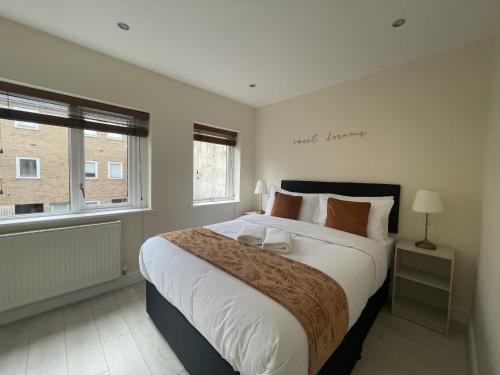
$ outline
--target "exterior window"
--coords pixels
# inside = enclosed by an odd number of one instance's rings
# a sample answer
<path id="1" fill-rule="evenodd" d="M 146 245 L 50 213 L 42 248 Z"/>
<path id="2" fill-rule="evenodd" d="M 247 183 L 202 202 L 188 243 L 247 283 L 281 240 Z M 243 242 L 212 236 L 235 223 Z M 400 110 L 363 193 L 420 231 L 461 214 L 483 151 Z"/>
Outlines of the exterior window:
<path id="1" fill-rule="evenodd" d="M 97 162 L 95 161 L 85 161 L 85 178 L 88 179 L 97 179 L 98 177 L 98 169 Z"/>
<path id="2" fill-rule="evenodd" d="M 92 137 L 96 138 L 97 136 L 97 131 L 91 130 L 89 130 L 85 129 L 84 132 L 84 136 L 88 137 Z"/>
<path id="3" fill-rule="evenodd" d="M 34 130 L 39 130 L 39 124 L 30 122 L 22 121 L 14 121 L 14 127 L 19 129 Z M 34 113 L 38 112 L 37 110 L 28 108 L 15 107 L 14 109 L 18 110 L 22 110 L 26 112 L 29 112 Z"/>
<path id="4" fill-rule="evenodd" d="M 108 162 L 108 179 L 123 179 L 123 164 L 118 162 Z"/>
<path id="5" fill-rule="evenodd" d="M 234 185 L 234 156 L 237 137 L 237 133 L 233 131 L 222 129 L 200 124 L 194 124 L 193 151 L 193 203 L 199 203 L 217 201 L 229 201 L 235 199 Z"/>
<path id="6" fill-rule="evenodd" d="M 51 203 L 50 206 L 50 211 L 53 212 L 66 212 L 70 211 L 70 203 L 68 202 L 64 202 L 62 203 Z"/>
<path id="7" fill-rule="evenodd" d="M 111 133 L 107 133 L 107 138 L 113 140 L 122 140 L 123 138 L 122 134 Z"/>
<path id="8" fill-rule="evenodd" d="M 39 130 L 39 124 L 29 122 L 21 121 L 15 121 L 14 123 L 14 127 L 19 129 L 34 130 Z"/>
<path id="9" fill-rule="evenodd" d="M 111 203 L 117 204 L 118 203 L 125 203 L 128 201 L 124 198 L 119 198 L 117 199 L 113 199 L 112 198 Z"/>
<path id="10" fill-rule="evenodd" d="M 43 203 L 34 203 L 32 204 L 16 204 L 15 207 L 15 213 L 16 215 L 25 214 L 40 213 L 44 211 Z"/>
<path id="11" fill-rule="evenodd" d="M 90 208 L 95 208 L 99 206 L 100 205 L 100 201 L 85 201 L 86 205 Z"/>
<path id="12" fill-rule="evenodd" d="M 40 179 L 40 159 L 38 158 L 16 157 L 16 178 L 35 179 Z"/>

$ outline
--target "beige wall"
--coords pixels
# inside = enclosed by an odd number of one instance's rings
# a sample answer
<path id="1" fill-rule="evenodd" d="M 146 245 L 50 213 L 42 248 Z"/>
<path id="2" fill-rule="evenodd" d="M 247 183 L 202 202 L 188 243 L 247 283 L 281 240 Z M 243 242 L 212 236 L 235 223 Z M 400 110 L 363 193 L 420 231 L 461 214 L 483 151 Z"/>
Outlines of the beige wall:
<path id="1" fill-rule="evenodd" d="M 352 81 L 258 109 L 257 114 L 256 159 L 256 178 L 278 184 L 281 179 L 301 179 L 393 183 L 401 184 L 400 238 L 422 239 L 424 230 L 424 216 L 411 211 L 411 205 L 417 189 L 422 188 L 439 190 L 446 210 L 445 214 L 431 216 L 430 239 L 439 244 L 450 246 L 457 250 L 455 293 L 453 297 L 455 317 L 464 320 L 471 306 L 480 233 L 482 144 L 487 114 L 488 87 L 491 59 L 491 40 L 422 59 Z M 324 140 L 329 134 L 366 131 L 363 137 L 356 136 L 329 142 Z M 293 144 L 295 139 L 308 139 L 315 134 L 318 138 L 317 142 Z"/>
<path id="2" fill-rule="evenodd" d="M 479 369 L 481 375 L 489 375 L 500 374 L 500 247 L 499 226 L 500 204 L 500 37 L 495 40 L 496 47 L 495 58 L 495 73 L 493 81 L 489 123 L 485 139 L 485 154 L 483 174 L 483 199 L 481 245 L 478 264 L 476 291 L 473 314 L 473 320 Z"/>
<path id="3" fill-rule="evenodd" d="M 253 205 L 255 109 L 225 98 L 115 59 L 4 19 L 0 19 L 0 45 L 2 49 L 0 67 L 0 77 L 56 90 L 141 109 L 151 113 L 151 200 L 154 211 L 145 215 L 145 236 L 178 228 L 227 220 Z M 192 208 L 192 126 L 194 122 L 206 123 L 239 131 L 238 161 L 241 158 L 240 191 L 241 203 L 236 206 L 227 205 Z M 141 242 L 141 214 L 120 216 L 123 221 L 123 246 L 130 271 L 138 269 L 137 255 Z M 0 232 L 33 229 L 34 225 L 4 229 L 0 228 Z"/>

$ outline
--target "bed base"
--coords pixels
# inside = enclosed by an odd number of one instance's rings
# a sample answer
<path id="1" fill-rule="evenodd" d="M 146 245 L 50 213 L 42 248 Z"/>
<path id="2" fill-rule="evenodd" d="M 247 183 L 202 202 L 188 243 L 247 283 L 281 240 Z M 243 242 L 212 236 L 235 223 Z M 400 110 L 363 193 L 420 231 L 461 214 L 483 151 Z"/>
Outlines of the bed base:
<path id="1" fill-rule="evenodd" d="M 232 367 L 189 322 L 178 309 L 168 302 L 157 290 L 154 285 L 146 280 L 146 289 L 147 311 L 156 326 L 184 366 L 191 375 L 232 375 L 239 374 Z M 319 375 L 345 375 L 350 374 L 356 363 L 361 357 L 363 343 L 378 313 L 385 303 L 388 297 L 390 276 L 388 275 L 383 285 L 368 301 L 358 320 L 350 329 L 339 346 L 320 371 Z"/>

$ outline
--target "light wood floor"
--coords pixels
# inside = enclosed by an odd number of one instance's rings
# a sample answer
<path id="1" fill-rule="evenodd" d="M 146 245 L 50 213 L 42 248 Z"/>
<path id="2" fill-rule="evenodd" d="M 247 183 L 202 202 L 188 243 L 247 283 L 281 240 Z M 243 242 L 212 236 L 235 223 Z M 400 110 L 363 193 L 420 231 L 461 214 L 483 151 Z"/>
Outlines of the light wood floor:
<path id="1" fill-rule="evenodd" d="M 0 327 L 0 374 L 55 375 L 63 374 L 78 375 L 187 375 L 186 371 L 161 335 L 157 331 L 145 312 L 145 284 L 141 283 L 126 288 L 8 325 Z M 392 315 L 384 309 L 380 314 L 365 342 L 363 357 L 354 370 L 355 375 L 424 375 L 468 374 L 464 332 L 463 326 L 453 330 L 450 339 Z"/>

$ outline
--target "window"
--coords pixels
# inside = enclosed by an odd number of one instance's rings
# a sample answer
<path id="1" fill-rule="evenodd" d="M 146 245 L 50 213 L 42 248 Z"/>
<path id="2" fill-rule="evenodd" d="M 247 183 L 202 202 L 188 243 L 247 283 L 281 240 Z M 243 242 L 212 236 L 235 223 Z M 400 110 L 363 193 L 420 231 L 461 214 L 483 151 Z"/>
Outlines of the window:
<path id="1" fill-rule="evenodd" d="M 14 127 L 16 128 L 30 130 L 39 130 L 39 124 L 31 122 L 23 121 L 14 121 Z M 21 110 L 32 113 L 36 113 L 38 111 L 36 110 L 31 108 L 21 107 L 15 107 L 15 109 L 20 110 Z"/>
<path id="2" fill-rule="evenodd" d="M 17 215 L 24 214 L 39 213 L 43 212 L 43 203 L 34 203 L 32 204 L 16 204 L 15 207 L 15 214 Z"/>
<path id="3" fill-rule="evenodd" d="M 97 136 L 97 131 L 92 130 L 84 129 L 84 136 L 88 137 L 92 137 L 96 138 Z"/>
<path id="4" fill-rule="evenodd" d="M 215 201 L 223 201 L 235 199 L 234 186 L 234 152 L 236 143 L 237 133 L 235 132 L 199 124 L 194 124 L 194 130 L 193 153 L 193 201 L 197 203 Z"/>
<path id="5" fill-rule="evenodd" d="M 108 139 L 115 140 L 122 140 L 123 138 L 122 134 L 110 133 L 108 133 L 107 136 Z"/>
<path id="6" fill-rule="evenodd" d="M 123 179 L 123 164 L 118 162 L 108 162 L 108 179 Z"/>
<path id="7" fill-rule="evenodd" d="M 149 115 L 147 113 L 28 87 L 23 87 L 0 80 L 0 134 L 3 151 L 0 155 L 0 201 L 0 220 L 15 215 L 52 215 L 121 208 L 147 207 L 147 168 L 140 168 L 148 163 L 147 139 Z M 34 136 L 28 131 L 14 131 L 15 121 L 32 124 L 43 130 Z M 107 169 L 108 178 L 99 178 L 99 166 Z M 106 141 L 109 132 L 116 140 Z"/>
<path id="8" fill-rule="evenodd" d="M 85 178 L 88 179 L 96 179 L 98 178 L 98 174 L 97 169 L 98 171 L 97 162 L 98 161 L 85 161 Z"/>
<path id="9" fill-rule="evenodd" d="M 21 178 L 30 179 L 40 179 L 40 158 L 16 157 L 16 176 L 19 180 Z"/>

